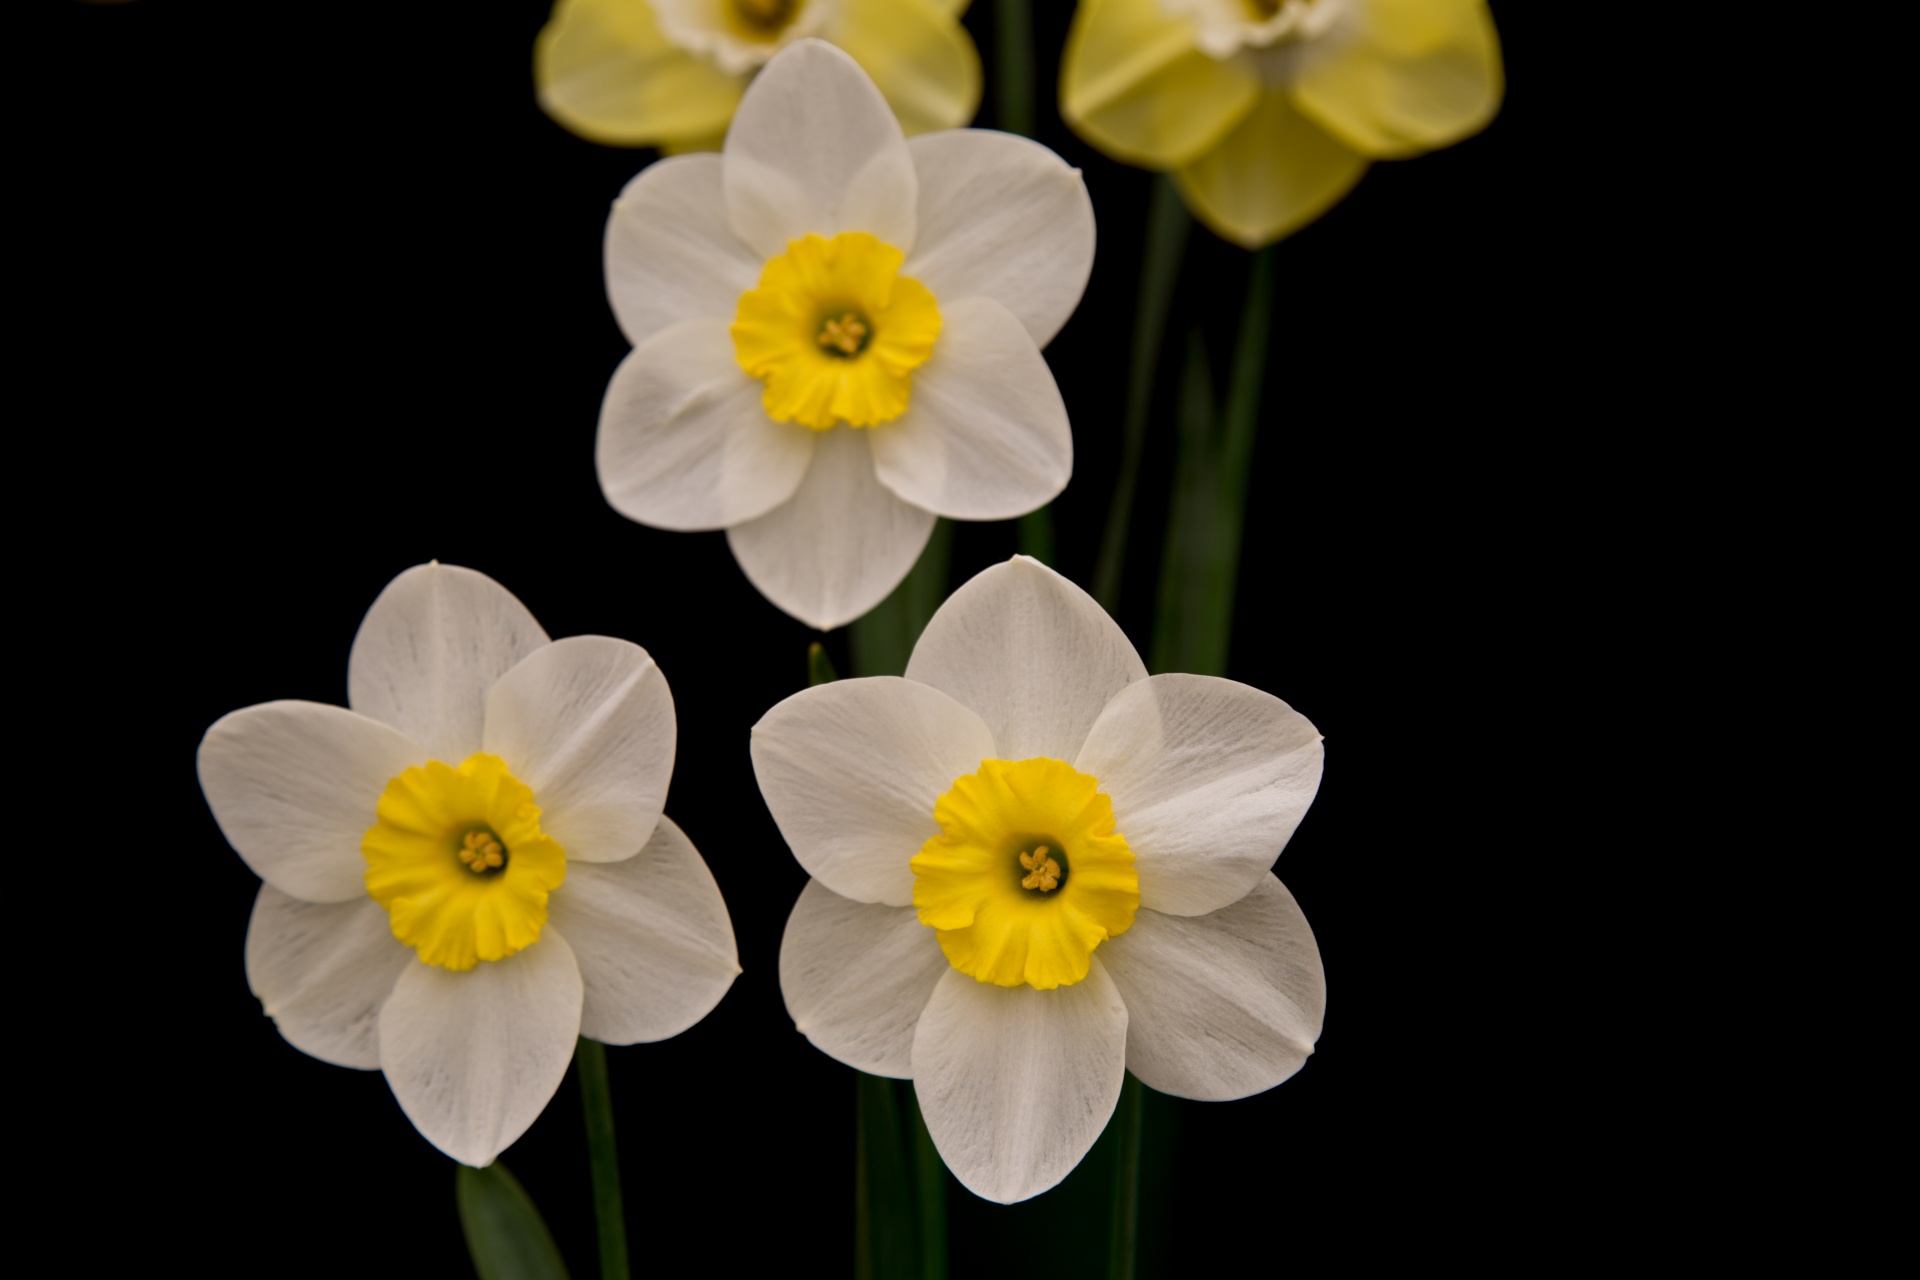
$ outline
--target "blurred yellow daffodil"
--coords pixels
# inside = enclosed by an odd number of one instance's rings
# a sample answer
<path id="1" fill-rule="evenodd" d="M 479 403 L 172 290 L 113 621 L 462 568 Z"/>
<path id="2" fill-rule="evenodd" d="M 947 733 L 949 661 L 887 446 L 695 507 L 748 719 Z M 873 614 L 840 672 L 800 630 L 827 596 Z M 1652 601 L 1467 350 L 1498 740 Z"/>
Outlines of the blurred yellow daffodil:
<path id="1" fill-rule="evenodd" d="M 1081 0 L 1069 35 L 1061 80 L 1062 115 L 1081 136 L 1118 160 L 1172 173 L 1190 210 L 1217 233 L 1250 249 L 1273 242 L 1315 219 L 1354 186 L 1371 160 L 1408 157 L 1458 141 L 1484 127 L 1498 109 L 1504 87 L 1498 36 L 1484 0 Z"/>
<path id="2" fill-rule="evenodd" d="M 968 0 L 559 0 L 534 44 L 535 83 L 542 107 L 567 129 L 589 140 L 611 145 L 656 146 L 670 152 L 717 150 L 748 82 L 773 55 L 799 38 L 816 37 L 841 47 L 868 73 L 909 135 L 964 126 L 974 117 L 981 93 L 981 70 L 977 51 L 958 19 Z"/>

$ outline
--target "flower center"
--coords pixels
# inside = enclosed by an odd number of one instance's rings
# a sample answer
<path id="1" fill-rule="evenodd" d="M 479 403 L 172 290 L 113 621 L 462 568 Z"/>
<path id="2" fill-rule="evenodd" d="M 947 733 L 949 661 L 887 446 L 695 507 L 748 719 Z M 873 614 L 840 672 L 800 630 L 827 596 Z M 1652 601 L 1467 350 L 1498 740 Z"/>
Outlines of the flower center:
<path id="1" fill-rule="evenodd" d="M 563 848 L 541 830 L 532 790 L 513 776 L 500 758 L 478 752 L 457 767 L 436 760 L 406 770 L 388 782 L 376 805 L 377 820 L 362 840 L 368 893 L 388 909 L 394 937 L 417 951 L 422 961 L 458 971 L 512 955 L 537 941 L 547 918 L 548 895 L 564 881 L 566 860 Z"/>
<path id="2" fill-rule="evenodd" d="M 1231 57 L 1242 49 L 1262 50 L 1297 44 L 1325 33 L 1339 17 L 1348 0 L 1161 0 L 1163 10 L 1172 16 L 1189 18 L 1194 24 L 1197 43 L 1203 52 L 1219 60 Z"/>
<path id="3" fill-rule="evenodd" d="M 1131 848 L 1114 827 L 1113 806 L 1096 779 L 1057 759 L 1037 758 L 1022 761 L 986 760 L 933 803 L 933 816 L 941 828 L 911 861 L 915 877 L 913 900 L 921 922 L 933 928 L 951 965 L 984 983 L 1052 989 L 1085 979 L 1097 945 L 1131 926 L 1140 899 Z"/>
<path id="4" fill-rule="evenodd" d="M 847 232 L 828 239 L 813 234 L 790 242 L 786 251 L 767 261 L 757 286 L 741 296 L 731 331 L 741 369 L 764 382 L 763 407 L 772 418 L 826 431 L 841 421 L 855 427 L 874 426 L 898 418 L 909 405 L 912 371 L 928 360 L 941 329 L 941 315 L 933 294 L 918 281 L 898 274 L 905 257 L 900 250 L 864 232 Z"/>
<path id="5" fill-rule="evenodd" d="M 1063 874 L 1060 863 L 1048 855 L 1048 845 L 1040 844 L 1030 853 L 1019 854 L 1019 864 L 1030 873 L 1021 879 L 1021 885 L 1024 889 L 1049 892 L 1058 887 Z"/>
<path id="6" fill-rule="evenodd" d="M 752 39 L 773 39 L 792 23 L 805 0 L 726 0 L 729 23 L 742 35 Z"/>
<path id="7" fill-rule="evenodd" d="M 865 348 L 870 329 L 857 312 L 848 311 L 836 318 L 830 316 L 824 320 L 815 340 L 830 354 L 837 353 L 846 357 L 856 356 Z"/>
<path id="8" fill-rule="evenodd" d="M 459 860 L 476 874 L 484 874 L 501 869 L 505 865 L 506 850 L 492 831 L 482 828 L 466 835 L 458 852 Z"/>

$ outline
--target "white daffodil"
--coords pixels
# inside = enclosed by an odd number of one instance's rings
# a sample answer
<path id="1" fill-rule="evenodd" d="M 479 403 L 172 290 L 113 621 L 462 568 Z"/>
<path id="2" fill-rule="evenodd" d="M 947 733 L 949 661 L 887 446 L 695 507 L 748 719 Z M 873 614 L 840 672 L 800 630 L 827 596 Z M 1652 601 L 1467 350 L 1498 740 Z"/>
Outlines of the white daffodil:
<path id="1" fill-rule="evenodd" d="M 289 1043 L 335 1065 L 383 1070 L 404 1112 L 433 1145 L 464 1164 L 486 1166 L 529 1127 L 559 1086 L 579 1035 L 614 1044 L 666 1039 L 694 1025 L 717 1004 L 739 971 L 731 924 L 716 884 L 697 850 L 662 811 L 675 753 L 675 714 L 665 678 L 641 647 L 591 635 L 551 641 L 524 606 L 488 576 L 434 563 L 403 572 L 378 597 L 362 622 L 349 656 L 349 709 L 302 701 L 275 701 L 229 713 L 207 731 L 197 756 L 201 787 L 224 834 L 263 883 L 249 925 L 245 953 L 248 982 Z"/>
<path id="2" fill-rule="evenodd" d="M 619 196 L 606 227 L 606 268 L 611 307 L 634 349 L 611 378 L 596 440 L 598 473 L 609 503 L 634 521 L 676 531 L 723 529 L 751 582 L 781 609 L 821 629 L 842 625 L 876 605 L 911 569 L 938 515 L 971 520 L 1007 519 L 1038 508 L 1062 490 L 1072 470 L 1072 442 L 1064 406 L 1041 351 L 1075 309 L 1090 271 L 1094 240 L 1092 209 L 1079 174 L 1048 149 L 1010 134 L 961 129 L 906 138 L 874 85 L 847 54 L 817 40 L 798 40 L 772 59 L 747 90 L 721 152 L 670 157 L 647 167 Z"/>
<path id="3" fill-rule="evenodd" d="M 976 576 L 941 607 L 916 645 L 905 677 L 847 680 L 811 688 L 776 705 L 754 729 L 752 755 L 762 792 L 783 834 L 811 877 L 788 922 L 780 960 L 783 995 L 799 1030 L 828 1055 L 866 1072 L 912 1080 L 932 1138 L 956 1177 L 979 1196 L 1010 1204 L 1051 1188 L 1079 1162 L 1111 1117 L 1127 1069 L 1161 1092 L 1214 1101 L 1270 1089 L 1300 1069 L 1319 1035 L 1325 996 L 1319 952 L 1302 912 L 1269 868 L 1312 802 L 1322 770 L 1321 736 L 1308 721 L 1273 696 L 1229 680 L 1181 674 L 1150 676 L 1124 634 L 1087 594 L 1035 561 L 1021 557 Z"/>

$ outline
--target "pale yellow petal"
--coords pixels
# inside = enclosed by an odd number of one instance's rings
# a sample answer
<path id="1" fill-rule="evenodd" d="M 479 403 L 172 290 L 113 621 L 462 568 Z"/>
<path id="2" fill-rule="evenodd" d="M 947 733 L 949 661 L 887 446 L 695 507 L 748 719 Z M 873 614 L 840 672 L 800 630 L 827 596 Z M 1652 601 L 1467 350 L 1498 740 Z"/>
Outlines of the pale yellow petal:
<path id="1" fill-rule="evenodd" d="M 856 60 L 880 89 L 908 135 L 968 125 L 977 111 L 981 93 L 982 73 L 977 49 L 944 0 L 844 0 L 839 21 L 830 38 Z"/>
<path id="2" fill-rule="evenodd" d="M 560 0 L 535 42 L 535 90 L 544 109 L 567 129 L 592 141 L 614 145 L 651 145 L 723 134 L 744 89 L 744 79 L 726 75 L 707 62 L 669 44 L 658 32 L 650 7 L 632 0 Z"/>
<path id="3" fill-rule="evenodd" d="M 1503 93 L 1503 72 L 1498 36 L 1484 0 L 1365 0 L 1349 42 L 1322 59 L 1310 61 L 1293 84 L 1296 105 L 1353 148 L 1374 158 L 1402 158 L 1456 142 L 1484 127 L 1497 112 Z"/>
<path id="4" fill-rule="evenodd" d="M 1282 92 L 1268 91 L 1222 145 L 1175 175 L 1180 192 L 1193 213 L 1220 236 L 1251 250 L 1277 240 L 1312 221 L 1347 193 L 1367 168 L 1368 160 L 1343 145 L 1293 108 Z"/>
<path id="5" fill-rule="evenodd" d="M 669 156 L 703 151 L 720 151 L 724 145 L 725 133 L 721 132 L 695 137 L 665 139 L 659 144 L 662 151 Z"/>
<path id="6" fill-rule="evenodd" d="M 1194 161 L 1215 146 L 1252 107 L 1259 93 L 1256 75 L 1241 63 L 1216 61 L 1197 50 L 1192 22 L 1166 17 L 1156 0 L 1084 0 L 1076 11 L 1068 37 L 1061 75 L 1061 112 L 1067 123 L 1088 142 L 1117 159 L 1150 168 L 1176 168 Z"/>

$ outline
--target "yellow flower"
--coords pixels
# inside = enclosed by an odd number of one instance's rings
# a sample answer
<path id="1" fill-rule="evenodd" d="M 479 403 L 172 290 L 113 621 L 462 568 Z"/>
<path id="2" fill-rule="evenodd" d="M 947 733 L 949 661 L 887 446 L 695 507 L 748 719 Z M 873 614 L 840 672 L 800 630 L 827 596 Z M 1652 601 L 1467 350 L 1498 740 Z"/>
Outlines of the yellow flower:
<path id="1" fill-rule="evenodd" d="M 1081 0 L 1069 35 L 1061 80 L 1061 114 L 1080 135 L 1117 160 L 1172 173 L 1190 210 L 1218 234 L 1251 249 L 1274 241 L 1314 220 L 1352 189 L 1371 160 L 1407 157 L 1459 141 L 1484 127 L 1497 111 L 1504 87 L 1498 37 L 1484 0 Z"/>
<path id="2" fill-rule="evenodd" d="M 798 39 L 817 36 L 851 55 L 875 82 L 908 135 L 960 127 L 973 119 L 981 93 L 981 71 L 977 50 L 958 20 L 966 0 L 558 0 L 533 49 L 536 90 L 543 108 L 567 129 L 589 140 L 609 145 L 656 146 L 671 152 L 717 150 L 748 82 L 773 55 Z"/>

